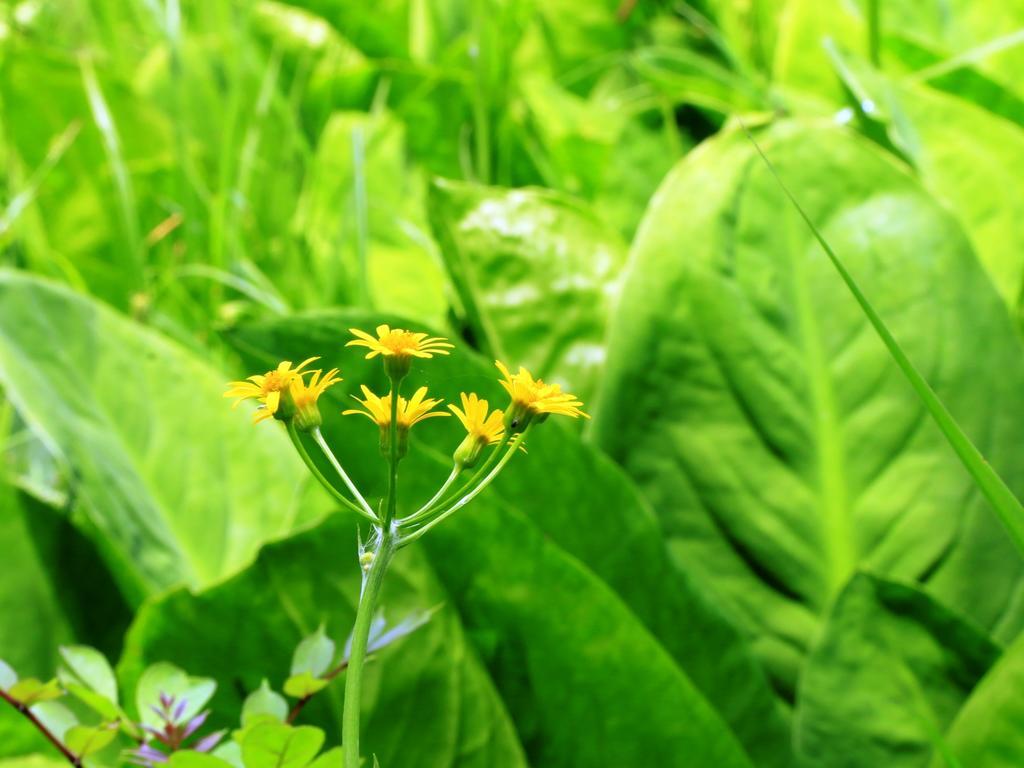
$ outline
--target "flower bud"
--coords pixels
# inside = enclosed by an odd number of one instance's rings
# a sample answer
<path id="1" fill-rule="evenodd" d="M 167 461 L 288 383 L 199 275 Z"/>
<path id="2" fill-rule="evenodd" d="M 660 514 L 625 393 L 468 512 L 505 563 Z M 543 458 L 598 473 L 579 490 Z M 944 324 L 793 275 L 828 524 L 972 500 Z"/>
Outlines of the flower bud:
<path id="1" fill-rule="evenodd" d="M 476 436 L 468 433 L 453 454 L 453 460 L 456 466 L 468 469 L 476 465 L 482 452 L 482 450 L 486 444 L 486 440 L 482 441 Z"/>
<path id="2" fill-rule="evenodd" d="M 384 368 L 386 373 L 392 381 L 398 382 L 404 379 L 410 370 L 412 358 L 407 355 L 387 355 L 383 356 Z"/>
<path id="3" fill-rule="evenodd" d="M 504 417 L 504 425 L 506 433 L 510 435 L 519 433 L 525 430 L 535 414 L 524 404 L 516 401 L 512 401 L 506 411 Z"/>
<path id="4" fill-rule="evenodd" d="M 297 411 L 295 399 L 291 391 L 291 388 L 286 386 L 280 391 L 278 407 L 274 413 L 273 417 L 279 421 L 288 422 L 294 417 Z"/>
<path id="5" fill-rule="evenodd" d="M 310 400 L 297 405 L 294 417 L 294 424 L 297 429 L 301 431 L 311 431 L 322 425 L 322 417 L 318 406 L 316 400 Z"/>

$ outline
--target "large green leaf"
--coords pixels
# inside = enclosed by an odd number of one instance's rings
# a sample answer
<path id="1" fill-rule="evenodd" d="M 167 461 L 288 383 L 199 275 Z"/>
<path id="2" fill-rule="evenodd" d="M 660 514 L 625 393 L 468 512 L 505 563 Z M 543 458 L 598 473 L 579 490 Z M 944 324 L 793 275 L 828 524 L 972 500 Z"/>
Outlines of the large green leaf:
<path id="1" fill-rule="evenodd" d="M 663 520 L 677 552 L 742 619 L 780 684 L 789 689 L 819 617 L 858 565 L 904 580 L 923 579 L 939 598 L 1005 637 L 1012 635 L 1020 621 L 1011 599 L 1022 568 L 1009 540 L 809 233 L 791 216 L 777 184 L 745 138 L 734 134 L 714 140 L 681 164 L 663 185 L 634 245 L 632 265 L 612 333 L 609 367 L 595 423 L 595 438 L 637 479 Z M 766 135 L 766 151 L 916 364 L 960 423 L 1013 489 L 1022 487 L 1024 472 L 1006 414 L 1024 410 L 1019 384 L 1024 380 L 1020 343 L 957 223 L 879 150 L 841 130 L 790 123 Z M 979 333 L 986 339 L 986 355 L 975 353 Z"/>
<path id="2" fill-rule="evenodd" d="M 996 287 L 1011 308 L 1016 311 L 1024 286 L 1024 224 L 1018 212 L 1024 209 L 1024 196 L 1015 181 L 1024 170 L 1024 132 L 1021 127 L 959 98 L 917 85 L 887 79 L 850 57 L 841 58 L 840 73 L 861 104 L 871 104 L 870 117 L 885 123 L 890 140 L 916 167 L 925 186 L 956 212 Z"/>
<path id="3" fill-rule="evenodd" d="M 629 481 L 602 455 L 581 445 L 571 430 L 553 420 L 529 439 L 529 454 L 516 461 L 488 493 L 504 507 L 527 516 L 556 546 L 578 560 L 612 587 L 732 728 L 753 758 L 761 765 L 788 765 L 789 733 L 763 677 L 747 648 L 716 606 L 693 583 L 684 570 L 673 563 L 665 549 L 659 524 Z M 379 361 L 362 361 L 361 356 L 334 354 L 329 361 L 341 366 L 347 381 L 325 394 L 324 432 L 341 453 L 346 467 L 372 501 L 385 491 L 385 474 L 374 451 L 365 451 L 366 442 L 375 440 L 373 426 L 336 415 L 362 381 L 382 391 Z M 284 320 L 238 330 L 230 340 L 249 357 L 252 367 L 263 367 L 281 355 L 337 349 L 349 327 L 372 327 L 382 319 L 350 311 Z M 403 506 L 409 512 L 430 496 L 449 470 L 447 455 L 459 443 L 461 428 L 455 419 L 431 421 L 416 431 L 427 444 L 416 442 L 402 467 Z M 506 397 L 496 382 L 496 369 L 461 348 L 448 358 L 437 358 L 419 365 L 412 376 L 430 385 L 431 393 L 457 403 L 459 391 L 475 390 L 498 406 Z M 444 552 L 430 548 L 436 566 L 447 583 L 452 576 Z M 404 325 L 403 320 L 383 318 Z"/>
<path id="4" fill-rule="evenodd" d="M 941 736 L 977 682 L 998 657 L 998 648 L 981 632 L 911 586 L 860 574 L 854 577 L 837 600 L 803 670 L 800 683 L 795 737 L 799 754 L 810 765 L 821 766 L 908 768 L 928 766 L 931 756 L 947 749 Z"/>
<path id="5" fill-rule="evenodd" d="M 532 765 L 636 765 L 657 755 L 670 755 L 667 765 L 703 764 L 749 766 L 731 735 L 666 655 L 604 585 L 515 515 L 479 507 L 465 522 L 485 528 L 448 538 L 441 544 L 460 581 L 456 601 L 470 600 L 474 631 L 490 634 L 502 692 L 528 738 Z M 354 618 L 359 569 L 352 525 L 336 515 L 314 530 L 267 548 L 252 569 L 197 596 L 181 590 L 143 607 L 129 637 L 121 668 L 128 682 L 148 663 L 165 657 L 193 671 L 229 676 L 240 684 L 220 687 L 212 705 L 219 718 L 230 721 L 242 703 L 238 689 L 253 690 L 263 676 L 276 680 L 286 677 L 291 645 L 322 621 L 333 638 L 344 639 Z M 522 767 L 525 761 L 505 709 L 465 637 L 458 614 L 447 605 L 422 629 L 380 654 L 368 681 L 367 745 L 385 765 Z M 386 582 L 382 604 L 390 618 L 449 601 L 418 552 L 409 551 L 398 558 Z M 342 689 L 335 683 L 302 714 L 337 737 Z M 546 585 L 556 583 L 562 587 L 538 600 Z M 245 643 L 238 643 L 240 626 L 246 626 Z"/>
<path id="6" fill-rule="evenodd" d="M 184 582 L 194 586 L 210 583 L 247 564 L 262 541 L 285 533 L 325 508 L 319 492 L 299 508 L 308 479 L 284 437 L 274 433 L 255 443 L 245 411 L 230 412 L 221 396 L 225 379 L 190 354 L 106 308 L 52 284 L 10 272 L 0 273 L 0 382 L 23 420 L 54 456 L 69 483 L 72 519 L 91 536 L 124 592 L 133 600 L 167 586 Z"/>
<path id="7" fill-rule="evenodd" d="M 496 357 L 525 365 L 536 375 L 567 383 L 584 398 L 592 396 L 605 358 L 604 337 L 609 312 L 626 252 L 621 240 L 576 201 L 539 189 L 511 190 L 439 180 L 431 188 L 430 206 L 431 220 L 472 331 L 482 348 Z"/>
<path id="8" fill-rule="evenodd" d="M 41 559 L 31 538 L 14 488 L 0 481 L 0 549 L 3 553 L 4 572 L 0 587 L 0 657 L 22 677 L 51 678 L 55 670 L 58 658 L 57 645 L 72 639 L 72 628 L 47 573 L 47 563 Z M 46 749 L 46 742 L 25 718 L 0 701 L 0 757 Z"/>
<path id="9" fill-rule="evenodd" d="M 235 722 L 246 692 L 256 689 L 265 676 L 279 686 L 288 675 L 292 647 L 322 623 L 341 647 L 352 626 L 359 587 L 356 535 L 351 523 L 336 515 L 314 530 L 266 548 L 252 568 L 217 587 L 195 596 L 181 589 L 144 606 L 130 632 L 119 670 L 130 685 L 148 663 L 167 658 L 193 672 L 215 675 L 222 681 L 211 704 L 216 721 L 229 726 Z M 521 749 L 503 707 L 475 654 L 468 645 L 453 608 L 444 607 L 406 640 L 381 652 L 366 670 L 366 743 L 384 765 L 525 767 Z M 442 604 L 448 599 L 419 556 L 398 557 L 386 584 L 382 602 L 386 618 L 394 622 L 409 613 Z M 333 683 L 303 710 L 302 720 L 320 724 L 330 733 L 329 745 L 339 740 L 343 681 Z"/>
<path id="10" fill-rule="evenodd" d="M 974 768 L 1016 768 L 1024 758 L 1024 699 L 1020 696 L 1024 684 L 1024 635 L 1015 641 L 981 681 L 954 720 L 946 735 L 950 749 L 963 766 Z M 932 768 L 946 768 L 946 764 L 938 758 L 932 762 Z"/>
<path id="11" fill-rule="evenodd" d="M 878 11 L 878 35 L 876 45 L 879 61 L 890 70 L 903 70 L 916 64 L 916 57 L 904 58 L 908 51 L 924 47 L 947 61 L 973 65 L 982 75 L 1020 91 L 1018 74 L 1024 58 L 1024 52 L 1013 38 L 1024 22 L 1024 4 L 1018 0 L 952 0 L 948 2 L 920 2 L 916 0 L 863 0 L 854 4 L 837 0 L 771 0 L 765 4 L 779 28 L 770 69 L 775 84 L 788 96 L 791 103 L 811 103 L 815 109 L 829 109 L 842 99 L 841 83 L 828 65 L 826 45 L 835 43 L 867 59 L 872 50 L 870 14 L 873 5 Z"/>

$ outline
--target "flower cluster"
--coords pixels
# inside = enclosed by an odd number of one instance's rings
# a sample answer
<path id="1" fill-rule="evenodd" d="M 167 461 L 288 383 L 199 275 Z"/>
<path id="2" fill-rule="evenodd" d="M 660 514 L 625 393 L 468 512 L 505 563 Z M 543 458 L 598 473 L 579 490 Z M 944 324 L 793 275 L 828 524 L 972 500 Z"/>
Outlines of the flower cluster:
<path id="1" fill-rule="evenodd" d="M 391 475 L 386 507 L 376 510 L 365 500 L 319 433 L 322 422 L 318 401 L 326 390 L 342 380 L 336 367 L 326 371 L 311 367 L 320 357 L 310 357 L 294 367 L 290 361 L 281 362 L 275 370 L 230 383 L 225 397 L 258 402 L 255 422 L 272 419 L 286 423 L 296 448 L 318 480 L 340 501 L 378 525 L 393 524 L 407 533 L 406 540 L 411 540 L 467 502 L 492 480 L 521 445 L 530 426 L 544 422 L 551 414 L 589 418 L 582 410 L 583 403 L 574 395 L 534 377 L 522 366 L 514 375 L 503 362 L 495 361 L 502 378 L 498 380 L 510 399 L 506 408 L 491 409 L 489 402 L 475 393 L 460 393 L 460 405 L 449 404 L 444 411 L 441 399 L 428 396 L 427 386 L 418 387 L 408 398 L 399 391 L 415 359 L 428 360 L 437 355 L 448 355 L 454 347 L 447 339 L 383 324 L 373 334 L 350 328 L 353 338 L 345 346 L 366 348 L 366 359 L 381 358 L 390 383 L 390 391 L 379 395 L 365 385 L 360 386 L 362 397 L 352 395 L 358 407 L 342 410 L 343 415 L 362 415 L 378 426 L 380 452 L 389 460 Z M 453 473 L 433 498 L 409 516 L 396 518 L 397 463 L 407 454 L 410 429 L 424 420 L 455 415 L 467 432 L 453 454 Z M 343 482 L 348 494 L 325 477 L 306 449 L 300 433 L 308 433 Z M 451 489 L 460 474 L 481 465 L 471 479 L 455 492 Z"/>
<path id="2" fill-rule="evenodd" d="M 359 539 L 358 560 L 363 579 L 349 650 L 342 735 L 346 764 L 359 765 L 359 717 L 363 662 L 371 647 L 370 634 L 375 606 L 388 565 L 396 551 L 413 542 L 473 500 L 493 481 L 522 446 L 529 430 L 553 415 L 590 418 L 582 410 L 583 403 L 574 395 L 534 377 L 522 366 L 514 375 L 501 361 L 495 361 L 509 402 L 505 409 L 495 408 L 475 393 L 460 393 L 460 405 L 450 404 L 442 410 L 442 399 L 428 396 L 427 386 L 420 386 L 408 397 L 400 391 L 414 360 L 429 360 L 436 355 L 448 355 L 454 347 L 447 339 L 381 324 L 374 335 L 358 329 L 349 329 L 354 337 L 346 346 L 366 348 L 366 359 L 380 358 L 391 386 L 388 392 L 380 394 L 361 384 L 362 397 L 352 395 L 358 407 L 342 410 L 342 415 L 364 416 L 378 427 L 380 451 L 388 463 L 387 491 L 376 508 L 368 502 L 320 433 L 321 417 L 318 402 L 326 390 L 341 381 L 338 371 L 309 368 L 318 358 L 310 358 L 294 367 L 286 360 L 274 370 L 231 383 L 225 396 L 258 402 L 255 421 L 273 419 L 284 423 L 294 447 L 314 477 L 341 504 L 369 520 L 373 526 L 368 540 Z M 408 450 L 409 434 L 414 426 L 429 419 L 445 417 L 455 414 L 467 433 L 452 455 L 452 472 L 432 497 L 408 515 L 398 515 L 398 467 Z M 307 442 L 313 442 L 323 455 L 320 464 L 311 455 Z M 148 752 L 140 757 L 156 760 L 161 751 Z M 336 481 L 324 473 L 323 462 L 330 466 Z"/>
<path id="3" fill-rule="evenodd" d="M 273 418 L 284 421 L 292 420 L 299 413 L 304 413 L 303 422 L 312 422 L 305 430 L 319 425 L 319 413 L 311 419 L 318 397 L 329 387 L 341 380 L 336 369 L 332 369 L 325 374 L 320 370 L 304 370 L 309 365 L 320 358 L 312 356 L 293 368 L 291 361 L 282 361 L 276 369 L 262 374 L 250 376 L 247 380 L 231 382 L 224 396 L 236 398 L 233 408 L 245 399 L 254 399 L 260 404 L 254 416 L 254 423 Z M 303 379 L 307 374 L 311 377 L 308 383 Z"/>
<path id="4" fill-rule="evenodd" d="M 141 745 L 129 754 L 130 762 L 149 768 L 168 763 L 170 759 L 170 754 L 185 748 L 188 741 L 206 721 L 210 711 L 204 711 L 188 718 L 184 717 L 187 707 L 187 700 L 183 698 L 179 700 L 173 695 L 161 693 L 159 699 L 160 705 L 151 707 L 161 722 L 160 728 L 143 725 L 146 736 Z M 211 751 L 224 736 L 224 731 L 218 731 L 202 737 L 186 748 L 192 751 L 203 753 Z"/>

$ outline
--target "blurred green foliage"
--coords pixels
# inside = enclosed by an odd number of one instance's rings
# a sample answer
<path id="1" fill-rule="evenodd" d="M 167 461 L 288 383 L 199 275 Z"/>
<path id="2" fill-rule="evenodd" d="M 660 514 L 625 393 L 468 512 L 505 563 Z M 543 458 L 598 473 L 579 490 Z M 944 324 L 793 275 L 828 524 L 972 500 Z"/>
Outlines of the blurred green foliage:
<path id="1" fill-rule="evenodd" d="M 377 0 L 0 0 L 0 659 L 0 689 L 62 734 L 89 768 L 117 765 L 134 735 L 99 725 L 116 718 L 162 727 L 160 693 L 190 700 L 175 729 L 210 711 L 191 741 L 224 730 L 215 753 L 177 752 L 171 768 L 337 767 L 342 684 L 359 577 L 356 521 L 313 484 L 276 423 L 255 427 L 221 398 L 224 381 L 318 354 L 346 378 L 323 397 L 324 432 L 372 503 L 386 492 L 373 426 L 339 415 L 361 383 L 382 386 L 380 370 L 344 348 L 346 329 L 388 322 L 451 337 L 458 350 L 416 372 L 447 403 L 471 389 L 501 406 L 493 358 L 525 366 L 583 396 L 592 424 L 546 425 L 486 495 L 396 559 L 364 687 L 366 743 L 384 767 L 477 768 L 647 766 L 1008 768 L 1023 764 L 1024 561 L 738 125 L 741 117 L 943 403 L 1018 498 L 1024 494 L 1021 305 L 1024 289 L 1024 3 L 1019 0 Z M 446 476 L 459 425 L 438 420 L 421 429 L 402 471 L 403 501 L 413 510 Z M 13 707 L 0 707 L 0 768 L 54 768 L 60 756 Z"/>

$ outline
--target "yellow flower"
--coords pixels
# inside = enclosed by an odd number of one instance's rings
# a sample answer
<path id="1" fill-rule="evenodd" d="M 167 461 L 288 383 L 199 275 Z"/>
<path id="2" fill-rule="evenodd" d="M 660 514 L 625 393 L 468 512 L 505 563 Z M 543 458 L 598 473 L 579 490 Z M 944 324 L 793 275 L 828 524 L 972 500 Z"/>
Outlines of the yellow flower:
<path id="1" fill-rule="evenodd" d="M 320 426 L 322 421 L 317 401 L 326 389 L 343 380 L 338 374 L 338 369 L 334 368 L 322 376 L 320 370 L 313 371 L 308 384 L 300 376 L 293 379 L 290 384 L 289 391 L 289 396 L 295 408 L 295 425 L 299 430 L 308 431 Z"/>
<path id="2" fill-rule="evenodd" d="M 461 393 L 462 409 L 452 403 L 447 406 L 458 418 L 470 437 L 483 444 L 495 444 L 501 441 L 504 431 L 503 422 L 504 414 L 502 410 L 496 409 L 488 414 L 488 401 L 479 399 L 475 393 Z"/>
<path id="3" fill-rule="evenodd" d="M 410 428 L 415 424 L 428 418 L 449 416 L 447 412 L 431 410 L 437 405 L 441 403 L 440 399 L 426 398 L 427 387 L 420 387 L 409 400 L 399 395 L 397 409 L 397 421 L 398 451 L 400 456 L 404 456 L 407 448 L 407 438 Z M 361 400 L 353 394 L 353 399 L 362 404 L 364 409 L 352 409 L 343 411 L 343 415 L 364 415 L 380 427 L 380 447 L 383 454 L 388 455 L 390 442 L 391 404 L 391 394 L 379 397 L 365 386 L 360 386 L 366 400 Z"/>
<path id="4" fill-rule="evenodd" d="M 397 411 L 397 428 L 407 430 L 413 425 L 424 419 L 450 415 L 441 411 L 430 410 L 443 401 L 439 399 L 425 398 L 427 387 L 420 387 L 409 400 L 399 395 Z M 365 415 L 384 429 L 390 427 L 391 394 L 379 397 L 362 384 L 361 389 L 366 399 L 362 400 L 353 395 L 353 399 L 362 404 L 365 410 L 355 409 L 343 411 L 343 415 Z"/>
<path id="5" fill-rule="evenodd" d="M 467 435 L 454 452 L 453 459 L 456 465 L 463 468 L 471 468 L 476 464 L 483 450 L 487 445 L 500 443 L 504 433 L 504 414 L 499 408 L 488 414 L 488 401 L 479 399 L 475 393 L 461 393 L 462 409 L 450 403 L 447 407 L 457 416 L 467 431 Z"/>
<path id="6" fill-rule="evenodd" d="M 580 410 L 583 403 L 570 393 L 563 393 L 559 384 L 547 384 L 540 379 L 536 379 L 522 366 L 514 376 L 502 362 L 496 361 L 496 365 L 504 377 L 500 383 L 508 393 L 512 402 L 506 413 L 506 425 L 512 430 L 521 430 L 534 417 L 545 417 L 550 414 L 566 415 L 575 418 L 580 416 L 590 419 L 589 415 Z"/>
<path id="7" fill-rule="evenodd" d="M 282 361 L 276 369 L 261 375 L 250 376 L 247 380 L 230 382 L 224 396 L 237 398 L 233 408 L 245 399 L 255 399 L 262 404 L 254 416 L 254 423 L 273 417 L 279 413 L 282 392 L 286 390 L 295 379 L 301 380 L 305 367 L 319 358 L 311 357 L 293 368 L 291 361 Z"/>
<path id="8" fill-rule="evenodd" d="M 431 358 L 434 354 L 447 355 L 453 346 L 446 339 L 438 337 L 430 337 L 425 333 L 408 331 L 404 329 L 392 329 L 389 325 L 383 324 L 376 328 L 377 338 L 365 332 L 354 328 L 349 330 L 357 338 L 348 342 L 345 346 L 361 346 L 369 349 L 366 360 L 381 355 L 388 357 L 404 357 Z"/>

